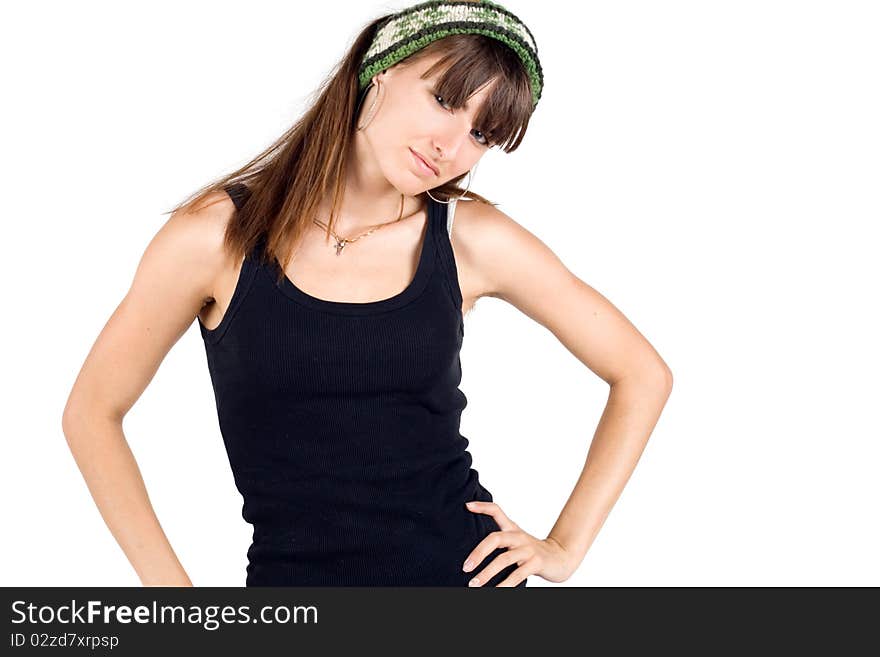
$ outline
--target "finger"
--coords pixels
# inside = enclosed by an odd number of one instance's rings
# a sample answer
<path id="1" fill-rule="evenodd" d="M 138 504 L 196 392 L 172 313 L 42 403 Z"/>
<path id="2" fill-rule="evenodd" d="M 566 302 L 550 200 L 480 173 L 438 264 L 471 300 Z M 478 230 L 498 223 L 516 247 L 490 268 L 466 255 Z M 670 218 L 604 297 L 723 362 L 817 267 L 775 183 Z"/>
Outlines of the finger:
<path id="1" fill-rule="evenodd" d="M 524 550 L 507 550 L 494 559 L 481 571 L 471 579 L 468 585 L 472 587 L 479 587 L 484 585 L 497 575 L 500 572 L 509 566 L 525 558 Z"/>
<path id="2" fill-rule="evenodd" d="M 466 504 L 467 508 L 472 511 L 489 515 L 494 518 L 500 529 L 505 530 L 517 528 L 519 526 L 512 522 L 497 504 L 493 502 L 473 501 Z"/>
<path id="3" fill-rule="evenodd" d="M 492 532 L 485 537 L 471 552 L 466 558 L 462 565 L 463 572 L 470 572 L 475 568 L 495 550 L 501 548 L 506 548 L 510 549 L 520 547 L 528 542 L 529 535 L 518 528 L 510 530 L 503 530 Z"/>
<path id="4" fill-rule="evenodd" d="M 502 537 L 501 532 L 491 532 L 470 552 L 462 566 L 463 572 L 470 572 L 480 564 L 496 549 L 501 546 Z"/>
<path id="5" fill-rule="evenodd" d="M 522 583 L 529 575 L 536 574 L 527 564 L 524 564 L 516 569 L 495 587 L 515 587 Z"/>

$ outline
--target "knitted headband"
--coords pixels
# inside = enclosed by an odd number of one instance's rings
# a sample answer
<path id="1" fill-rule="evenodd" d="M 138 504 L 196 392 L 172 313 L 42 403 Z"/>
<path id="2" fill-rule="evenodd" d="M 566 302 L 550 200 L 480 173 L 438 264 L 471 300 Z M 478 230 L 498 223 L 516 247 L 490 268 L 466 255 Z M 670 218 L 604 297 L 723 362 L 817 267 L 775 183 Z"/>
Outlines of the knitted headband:
<path id="1" fill-rule="evenodd" d="M 525 66 L 530 79 L 534 108 L 541 97 L 543 85 L 543 76 L 533 35 L 519 18 L 496 2 L 485 0 L 474 2 L 430 0 L 412 6 L 394 14 L 378 26 L 374 40 L 366 53 L 358 74 L 360 91 L 368 86 L 373 75 L 390 67 L 434 41 L 449 35 L 469 33 L 482 34 L 502 41 L 517 53 Z"/>

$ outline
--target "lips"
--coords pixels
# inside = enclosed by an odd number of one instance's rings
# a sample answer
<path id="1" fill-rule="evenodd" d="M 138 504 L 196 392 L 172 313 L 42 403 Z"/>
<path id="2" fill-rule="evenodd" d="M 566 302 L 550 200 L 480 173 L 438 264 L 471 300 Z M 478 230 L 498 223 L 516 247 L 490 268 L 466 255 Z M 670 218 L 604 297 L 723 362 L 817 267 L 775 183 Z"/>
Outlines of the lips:
<path id="1" fill-rule="evenodd" d="M 439 175 L 438 169 L 429 162 L 422 156 L 417 152 L 410 148 L 410 150 L 416 158 L 425 164 L 435 175 Z"/>

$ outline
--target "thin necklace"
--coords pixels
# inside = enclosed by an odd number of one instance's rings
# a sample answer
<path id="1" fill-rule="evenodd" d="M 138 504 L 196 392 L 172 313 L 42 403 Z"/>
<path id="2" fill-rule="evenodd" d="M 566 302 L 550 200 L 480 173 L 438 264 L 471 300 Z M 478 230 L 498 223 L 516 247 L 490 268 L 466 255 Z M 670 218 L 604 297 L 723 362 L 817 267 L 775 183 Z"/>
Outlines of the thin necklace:
<path id="1" fill-rule="evenodd" d="M 404 195 L 401 193 L 401 201 L 400 210 L 398 218 L 394 221 L 376 225 L 367 231 L 352 239 L 342 238 L 334 231 L 331 228 L 330 231 L 336 241 L 335 247 L 337 256 L 341 255 L 346 244 L 355 242 L 361 238 L 366 236 L 379 229 L 393 223 L 400 221 L 403 215 L 404 199 Z M 327 224 L 316 219 L 312 220 L 317 224 L 326 229 L 328 228 Z"/>

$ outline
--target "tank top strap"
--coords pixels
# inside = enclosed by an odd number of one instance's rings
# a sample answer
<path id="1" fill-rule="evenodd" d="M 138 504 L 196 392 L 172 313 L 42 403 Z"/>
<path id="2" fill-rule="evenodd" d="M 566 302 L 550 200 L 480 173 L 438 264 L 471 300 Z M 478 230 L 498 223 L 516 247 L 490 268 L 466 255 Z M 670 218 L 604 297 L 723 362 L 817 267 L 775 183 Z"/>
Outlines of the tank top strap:
<path id="1" fill-rule="evenodd" d="M 230 197 L 236 209 L 240 211 L 252 191 L 243 183 L 239 182 L 224 186 L 224 189 Z M 267 237 L 265 233 L 261 234 L 248 254 L 246 259 L 257 265 L 260 265 L 260 256 L 265 248 Z"/>
<path id="2" fill-rule="evenodd" d="M 224 187 L 224 189 L 230 197 L 237 210 L 240 210 L 244 203 L 250 195 L 250 191 L 244 183 L 239 182 L 237 183 L 233 183 Z"/>
<path id="3" fill-rule="evenodd" d="M 451 238 L 452 225 L 454 218 L 454 214 L 456 207 L 458 199 L 452 199 L 447 206 L 447 210 L 446 229 Z"/>
<path id="4" fill-rule="evenodd" d="M 446 287 L 452 299 L 455 308 L 460 309 L 463 300 L 458 279 L 458 274 L 451 242 L 451 235 L 448 229 L 450 214 L 450 204 L 438 202 L 428 196 L 429 210 L 429 216 L 433 230 L 431 231 L 435 244 L 437 256 L 441 266 L 440 271 Z"/>

